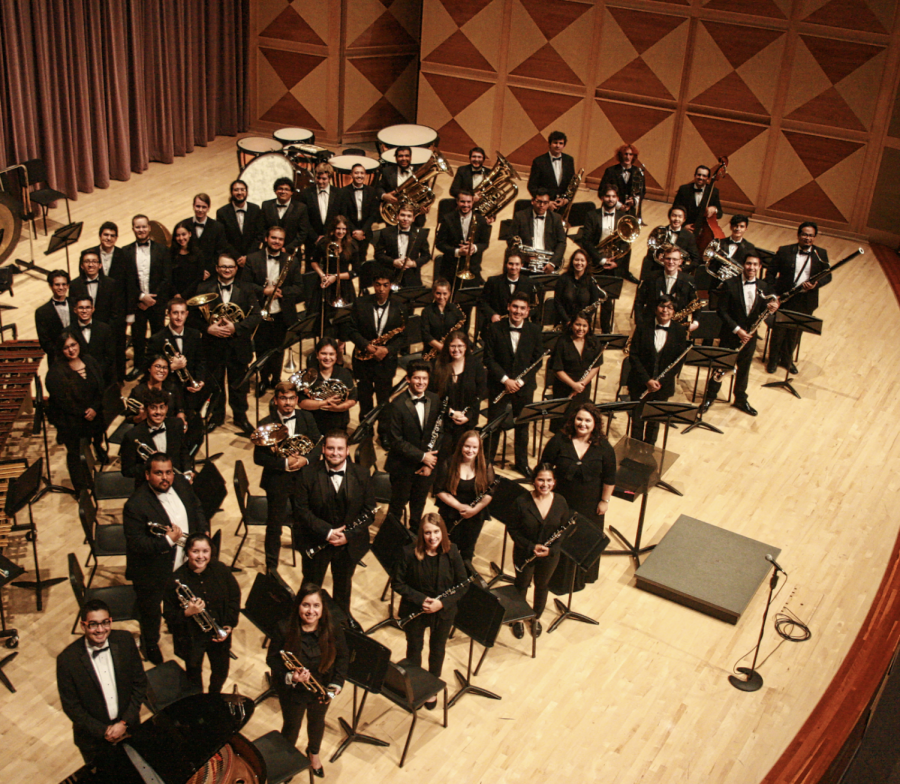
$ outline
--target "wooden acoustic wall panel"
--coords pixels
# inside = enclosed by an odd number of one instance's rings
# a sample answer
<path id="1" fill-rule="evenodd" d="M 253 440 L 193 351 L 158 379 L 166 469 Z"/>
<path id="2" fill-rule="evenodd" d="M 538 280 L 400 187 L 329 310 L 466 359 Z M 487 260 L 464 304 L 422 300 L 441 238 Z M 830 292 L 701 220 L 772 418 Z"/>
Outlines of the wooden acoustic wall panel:
<path id="1" fill-rule="evenodd" d="M 565 132 L 570 142 L 579 138 L 586 100 L 577 96 L 519 87 L 508 87 L 504 100 L 504 110 L 500 149 L 513 164 L 528 168 L 535 157 L 547 151 L 548 147 L 546 139 L 550 132 L 557 130 Z M 580 161 L 577 150 L 573 150 L 576 162 Z"/>
<path id="2" fill-rule="evenodd" d="M 490 147 L 492 116 L 497 89 L 493 82 L 470 79 L 433 73 L 421 72 L 419 91 L 419 121 L 436 129 L 440 139 L 440 148 L 443 153 L 465 157 L 473 146 Z M 489 157 L 493 159 L 493 150 L 485 149 Z"/>
<path id="3" fill-rule="evenodd" d="M 718 11 L 727 11 L 761 17 L 774 20 L 785 20 L 790 16 L 791 6 L 790 0 L 703 0 L 703 8 Z"/>
<path id="4" fill-rule="evenodd" d="M 803 21 L 842 30 L 887 34 L 891 32 L 897 7 L 896 0 L 806 0 L 802 17 Z"/>
<path id="5" fill-rule="evenodd" d="M 502 24 L 505 0 L 424 0 L 421 42 L 421 55 L 423 64 L 447 65 L 493 73 L 497 72 L 499 65 L 499 52 L 498 39 Z"/>
<path id="6" fill-rule="evenodd" d="M 885 148 L 880 166 L 875 192 L 875 196 L 871 206 L 867 222 L 867 227 L 879 231 L 890 233 L 897 233 L 897 206 L 900 202 L 900 150 L 891 148 Z"/>

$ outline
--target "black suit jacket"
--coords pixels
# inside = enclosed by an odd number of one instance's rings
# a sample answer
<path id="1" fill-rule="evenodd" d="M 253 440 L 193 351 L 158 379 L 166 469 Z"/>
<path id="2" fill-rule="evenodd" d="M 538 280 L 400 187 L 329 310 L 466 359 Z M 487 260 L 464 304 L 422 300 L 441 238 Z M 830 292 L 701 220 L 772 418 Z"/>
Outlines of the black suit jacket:
<path id="1" fill-rule="evenodd" d="M 467 578 L 466 568 L 456 545 L 451 543 L 448 553 L 439 552 L 437 556 L 438 569 L 437 584 L 433 590 L 426 586 L 427 575 L 425 562 L 428 557 L 420 561 L 416 556 L 414 543 L 404 547 L 402 555 L 397 561 L 392 579 L 393 590 L 402 597 L 398 613 L 401 618 L 421 610 L 424 601 L 428 598 L 434 598 L 449 589 L 464 582 Z M 442 599 L 443 608 L 436 614 L 439 618 L 447 620 L 455 616 L 458 602 L 465 595 L 467 587 Z"/>
<path id="2" fill-rule="evenodd" d="M 411 225 L 407 251 L 407 257 L 416 263 L 416 268 L 406 270 L 402 277 L 402 286 L 421 286 L 421 268 L 432 259 L 428 241 L 429 230 Z M 399 226 L 386 226 L 380 233 L 379 238 L 375 246 L 374 255 L 376 266 L 376 274 L 388 275 L 394 281 L 399 271 L 393 265 L 393 260 L 399 258 L 398 236 L 400 230 Z"/>
<path id="3" fill-rule="evenodd" d="M 85 341 L 83 332 L 77 324 L 73 330 L 82 348 L 82 355 L 92 356 L 97 362 L 101 370 L 104 382 L 107 386 L 114 382 L 116 370 L 115 361 L 115 341 L 113 331 L 109 325 L 95 319 L 91 323 L 89 344 Z"/>
<path id="4" fill-rule="evenodd" d="M 377 335 L 374 307 L 376 299 L 374 294 L 358 298 L 354 301 L 348 328 L 348 340 L 354 344 L 356 349 L 360 351 L 364 350 Z M 389 332 L 405 323 L 408 319 L 406 310 L 395 297 L 389 297 L 388 301 L 390 305 L 383 329 L 383 333 Z M 409 340 L 405 330 L 389 340 L 386 345 L 391 356 L 395 358 L 406 349 Z M 369 363 L 377 362 L 373 358 Z"/>
<path id="5" fill-rule="evenodd" d="M 56 343 L 64 328 L 62 321 L 56 311 L 56 307 L 51 300 L 35 310 L 35 324 L 38 338 L 41 348 L 47 356 L 49 365 L 56 361 Z M 70 299 L 67 303 L 70 327 L 76 324 L 77 320 Z"/>
<path id="6" fill-rule="evenodd" d="M 455 175 L 449 190 L 449 194 L 455 199 L 461 190 L 474 191 L 472 164 L 466 164 L 457 168 Z M 490 170 L 488 166 L 482 166 L 481 171 L 482 177 L 486 176 Z"/>
<path id="7" fill-rule="evenodd" d="M 165 537 L 151 534 L 147 526 L 148 521 L 166 525 L 170 522 L 166 512 L 149 483 L 145 483 L 136 489 L 124 506 L 123 521 L 126 543 L 126 578 L 136 583 L 157 583 L 161 585 L 168 581 L 173 571 L 175 547 L 170 545 Z M 172 486 L 185 507 L 189 523 L 189 530 L 183 533 L 191 533 L 198 531 L 209 532 L 209 524 L 199 499 L 188 481 L 176 474 Z"/>
<path id="8" fill-rule="evenodd" d="M 561 217 L 554 212 L 547 212 L 544 221 L 544 248 L 553 253 L 551 261 L 558 270 L 562 264 L 566 248 L 567 238 L 566 232 Z M 517 235 L 525 246 L 534 247 L 533 210 L 530 206 L 528 208 L 517 213 L 513 217 L 507 241 L 510 246 L 514 243 L 514 239 Z"/>
<path id="9" fill-rule="evenodd" d="M 150 260 L 149 293 L 156 295 L 156 303 L 154 307 L 164 310 L 167 302 L 172 294 L 172 280 L 171 263 L 169 251 L 163 246 L 151 240 L 150 245 Z M 136 260 L 136 253 L 137 243 L 133 242 L 122 249 L 126 259 L 126 276 L 125 280 L 126 292 L 126 314 L 133 314 L 139 309 L 138 304 L 141 293 Z"/>
<path id="10" fill-rule="evenodd" d="M 484 361 L 488 375 L 488 391 L 491 399 L 504 389 L 501 379 L 506 376 L 513 380 L 528 367 L 538 360 L 543 352 L 541 329 L 538 325 L 526 321 L 523 325 L 517 349 L 514 353 L 510 337 L 510 320 L 505 320 L 488 325 L 485 337 Z M 536 377 L 539 367 L 531 371 L 525 379 L 521 392 L 527 395 L 533 392 L 536 386 Z"/>
<path id="11" fill-rule="evenodd" d="M 532 301 L 534 290 L 534 286 L 526 275 L 520 274 L 512 293 L 509 287 L 509 283 L 505 273 L 488 278 L 484 286 L 478 306 L 480 312 L 485 321 L 489 321 L 493 315 L 508 316 L 508 303 L 514 293 L 523 293 Z"/>
<path id="12" fill-rule="evenodd" d="M 598 196 L 602 199 L 606 188 L 610 185 L 615 185 L 619 193 L 619 202 L 624 205 L 627 199 L 632 196 L 632 177 L 634 172 L 638 169 L 634 165 L 630 170 L 628 183 L 626 183 L 623 176 L 624 168 L 621 163 L 609 167 L 605 170 L 598 188 Z M 638 195 L 639 199 L 644 200 L 646 181 L 643 185 L 639 190 Z M 632 215 L 636 211 L 634 206 L 629 211 Z"/>
<path id="13" fill-rule="evenodd" d="M 146 420 L 125 432 L 120 449 L 121 471 L 124 476 L 135 478 L 137 487 L 146 481 L 145 475 L 146 461 L 137 454 L 136 440 L 154 449 L 149 426 Z M 182 420 L 174 416 L 168 416 L 164 422 L 166 439 L 166 453 L 172 457 L 173 467 L 183 472 L 191 468 L 191 463 Z"/>
<path id="14" fill-rule="evenodd" d="M 124 318 L 125 303 L 123 287 L 115 280 L 104 275 L 101 271 L 98 276 L 98 282 L 96 286 L 96 294 L 93 298 L 94 302 L 94 310 L 93 319 L 111 325 L 117 323 Z M 78 275 L 71 283 L 69 291 L 69 300 L 74 304 L 80 299 L 90 295 L 86 278 L 82 275 Z"/>
<path id="15" fill-rule="evenodd" d="M 216 219 L 223 227 L 228 246 L 236 258 L 246 255 L 252 251 L 258 249 L 258 239 L 257 235 L 260 218 L 260 206 L 246 201 L 243 227 L 241 231 L 233 201 L 226 204 L 216 211 Z"/>
<path id="16" fill-rule="evenodd" d="M 655 378 L 681 354 L 687 346 L 687 332 L 685 326 L 671 322 L 666 337 L 666 341 L 661 351 L 657 353 L 655 346 L 656 318 L 639 319 L 634 332 L 629 356 L 630 362 L 630 371 L 627 384 L 633 399 L 637 399 L 647 389 L 646 385 L 649 380 Z M 674 367 L 660 382 L 662 388 L 653 396 L 657 398 L 668 398 L 675 393 L 675 381 L 681 365 Z"/>
<path id="17" fill-rule="evenodd" d="M 193 246 L 199 253 L 200 258 L 204 266 L 211 271 L 215 268 L 219 256 L 230 251 L 231 247 L 227 238 L 225 228 L 218 220 L 208 217 L 204 226 L 202 235 L 198 237 L 193 218 L 188 218 L 179 222 L 173 230 L 173 236 L 178 227 L 184 227 L 193 235 Z"/>
<path id="18" fill-rule="evenodd" d="M 597 250 L 597 246 L 602 236 L 602 207 L 589 212 L 582 229 L 581 239 L 579 243 L 581 247 L 588 255 L 595 265 L 599 264 L 601 256 Z M 619 219 L 629 213 L 625 210 L 615 209 L 614 225 L 618 225 Z M 619 266 L 604 273 L 605 274 L 621 274 Z"/>
<path id="19" fill-rule="evenodd" d="M 440 226 L 436 239 L 436 248 L 443 256 L 441 269 L 446 271 L 445 274 L 455 273 L 462 260 L 456 258 L 455 251 L 465 240 L 462 229 L 462 219 L 458 211 L 454 209 L 440 217 Z M 487 249 L 490 242 L 492 227 L 481 215 L 474 214 L 471 220 L 477 220 L 473 238 L 476 248 L 470 259 L 469 269 L 476 275 L 476 279 L 480 280 L 483 254 Z"/>
<path id="20" fill-rule="evenodd" d="M 679 187 L 672 205 L 674 207 L 680 207 L 684 209 L 686 213 L 685 223 L 689 225 L 694 225 L 698 217 L 698 207 L 696 203 L 695 196 L 694 183 L 690 182 Z M 709 206 L 715 207 L 717 212 L 717 218 L 720 219 L 723 213 L 718 188 L 713 186 L 712 195 L 709 202 Z"/>
<path id="21" fill-rule="evenodd" d="M 271 199 L 263 202 L 258 216 L 259 220 L 257 228 L 257 240 L 262 244 L 269 228 L 276 225 L 285 229 L 285 248 L 290 251 L 306 242 L 310 229 L 309 217 L 306 205 L 302 200 L 291 200 L 283 216 L 279 219 L 276 205 L 277 199 Z"/>
<path id="22" fill-rule="evenodd" d="M 552 164 L 550 153 L 546 152 L 533 160 L 529 177 L 527 188 L 532 197 L 538 188 L 546 188 L 552 201 L 563 196 L 575 174 L 574 160 L 572 156 L 562 152 L 562 175 L 559 183 L 557 183 Z"/>
<path id="23" fill-rule="evenodd" d="M 384 163 L 381 167 L 379 178 L 377 182 L 377 187 L 381 190 L 381 194 L 390 193 L 396 190 L 398 186 L 399 165 L 393 163 Z M 409 171 L 413 173 L 416 171 L 416 166 L 410 164 Z"/>
<path id="24" fill-rule="evenodd" d="M 283 296 L 280 302 L 285 324 L 290 325 L 297 320 L 297 304 L 302 301 L 303 285 L 303 277 L 302 262 L 299 251 L 294 260 L 284 284 L 281 288 Z M 267 298 L 263 291 L 266 285 L 268 272 L 267 262 L 268 250 L 264 249 L 251 252 L 247 257 L 241 282 L 252 287 L 259 301 L 259 309 L 264 306 Z M 283 250 L 279 254 L 279 270 L 283 270 L 289 254 Z"/>
<path id="25" fill-rule="evenodd" d="M 319 238 L 325 234 L 325 226 L 340 213 L 342 201 L 339 189 L 329 185 L 328 202 L 325 223 L 321 218 L 318 202 L 318 187 L 314 184 L 302 190 L 300 197 L 306 206 L 309 223 L 309 232 L 307 238 L 307 244 L 311 246 L 315 244 Z"/>
<path id="26" fill-rule="evenodd" d="M 286 459 L 275 454 L 270 446 L 264 446 L 256 445 L 254 449 L 253 457 L 255 464 L 263 468 L 260 485 L 267 493 L 281 485 L 293 490 L 298 480 L 300 472 L 296 471 L 290 472 L 286 470 Z M 315 419 L 310 411 L 298 408 L 294 411 L 297 417 L 295 424 L 295 435 L 303 434 L 310 438 L 313 442 L 317 442 L 321 434 L 316 423 Z M 269 416 L 260 420 L 258 426 L 275 423 L 281 424 L 280 416 Z"/>
<path id="27" fill-rule="evenodd" d="M 365 234 L 366 240 L 371 241 L 372 237 L 372 224 L 380 220 L 380 190 L 367 184 L 362 187 L 363 194 L 362 205 L 362 217 L 360 218 L 355 196 L 355 186 L 352 184 L 339 190 L 340 198 L 339 213 L 345 216 L 349 222 L 351 231 L 362 230 Z"/>
<path id="28" fill-rule="evenodd" d="M 757 279 L 757 293 L 750 314 L 746 313 L 743 296 L 743 275 L 737 275 L 723 282 L 718 289 L 719 293 L 717 312 L 722 322 L 722 330 L 720 336 L 720 344 L 729 348 L 736 348 L 740 346 L 740 341 L 734 331 L 738 327 L 748 330 L 767 307 L 767 302 L 764 295 L 772 293 L 771 286 L 764 281 Z"/>
<path id="29" fill-rule="evenodd" d="M 201 332 L 192 327 L 185 326 L 182 338 L 182 348 L 181 352 L 187 360 L 187 369 L 196 381 L 203 381 L 205 377 L 205 370 L 203 340 Z M 178 347 L 177 339 L 167 326 L 150 336 L 146 347 L 147 364 L 148 368 L 153 356 L 165 354 L 164 347 L 167 339 L 177 351 Z M 176 376 L 173 370 L 172 376 Z"/>
<path id="30" fill-rule="evenodd" d="M 441 412 L 442 401 L 435 393 L 425 391 L 425 404 L 424 427 L 420 426 L 419 419 L 409 391 L 399 394 L 388 406 L 388 453 L 384 469 L 391 474 L 402 472 L 413 472 L 422 467 L 422 460 L 427 450 L 427 446 Z M 438 451 L 443 435 L 442 431 L 433 449 Z"/>
<path id="31" fill-rule="evenodd" d="M 422 336 L 426 353 L 429 349 L 431 340 L 443 341 L 449 332 L 463 317 L 463 313 L 455 303 L 450 302 L 445 307 L 443 315 L 434 302 L 425 306 L 421 313 L 421 324 Z M 464 323 L 462 329 L 466 328 Z"/>
<path id="32" fill-rule="evenodd" d="M 118 717 L 110 720 L 106 702 L 83 636 L 72 642 L 57 656 L 56 664 L 57 684 L 63 711 L 72 722 L 75 745 L 89 758 L 103 748 L 105 732 L 112 723 L 122 720 L 132 729 L 139 724 L 141 705 L 146 693 L 147 682 L 139 652 L 131 634 L 127 631 L 113 629 L 107 637 L 115 673 L 118 707 Z"/>
<path id="33" fill-rule="evenodd" d="M 660 267 L 660 271 L 648 280 L 642 282 L 637 292 L 636 303 L 637 309 L 643 311 L 644 316 L 648 319 L 655 316 L 655 309 L 658 302 L 666 293 L 666 282 L 664 270 Z M 679 272 L 677 276 L 670 295 L 674 299 L 676 312 L 683 309 L 697 297 L 696 291 L 690 277 L 684 273 Z"/>
<path id="34" fill-rule="evenodd" d="M 301 469 L 294 501 L 295 524 L 294 531 L 296 544 L 301 550 L 324 544 L 330 530 L 354 522 L 367 510 L 374 510 L 377 505 L 373 486 L 368 471 L 348 459 L 340 492 L 345 512 L 342 517 L 337 514 L 332 484 L 327 474 L 327 467 L 324 460 L 309 465 Z M 369 548 L 369 526 L 361 526 L 346 533 L 348 553 L 354 563 L 363 557 Z"/>
<path id="35" fill-rule="evenodd" d="M 258 298 L 255 288 L 250 284 L 234 282 L 230 301 L 238 305 L 245 315 L 244 319 L 235 324 L 235 332 L 230 338 L 220 338 L 207 333 L 204 326 L 203 337 L 204 354 L 210 361 L 215 357 L 223 361 L 223 351 L 231 351 L 237 361 L 248 365 L 252 361 L 253 351 L 251 336 L 256 326 L 261 319 Z M 218 292 L 218 280 L 215 276 L 198 284 L 197 293 Z M 214 309 L 222 300 L 215 300 L 209 306 Z M 247 317 L 252 305 L 253 311 Z"/>
<path id="36" fill-rule="evenodd" d="M 772 283 L 775 293 L 781 296 L 794 287 L 795 269 L 795 260 L 800 245 L 796 244 L 780 247 L 776 253 L 774 264 L 774 269 L 770 270 L 770 275 L 774 272 L 774 279 Z M 818 306 L 818 296 L 819 288 L 831 282 L 832 277 L 829 273 L 819 280 L 817 287 L 807 292 L 798 293 L 785 304 L 786 309 L 812 314 Z M 830 267 L 827 251 L 822 248 L 814 247 L 809 267 L 810 275 L 816 275 Z"/>

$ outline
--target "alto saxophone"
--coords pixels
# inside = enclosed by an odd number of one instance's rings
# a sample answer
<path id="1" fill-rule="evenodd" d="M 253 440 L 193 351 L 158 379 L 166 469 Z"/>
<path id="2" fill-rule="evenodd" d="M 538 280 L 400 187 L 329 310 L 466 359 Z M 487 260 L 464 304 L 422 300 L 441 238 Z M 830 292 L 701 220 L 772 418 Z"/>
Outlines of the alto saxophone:
<path id="1" fill-rule="evenodd" d="M 378 346 L 383 346 L 394 337 L 402 332 L 407 328 L 405 323 L 400 326 L 375 338 L 369 342 L 367 347 Z M 370 355 L 365 351 L 361 351 L 355 349 L 353 355 L 354 360 L 361 361 L 370 361 L 374 355 Z"/>
<path id="2" fill-rule="evenodd" d="M 452 333 L 462 328 L 467 320 L 467 316 L 463 315 L 462 319 L 459 320 L 439 342 L 445 343 L 446 341 Z M 435 359 L 439 352 L 439 349 L 433 347 L 423 355 L 422 359 L 428 361 Z"/>

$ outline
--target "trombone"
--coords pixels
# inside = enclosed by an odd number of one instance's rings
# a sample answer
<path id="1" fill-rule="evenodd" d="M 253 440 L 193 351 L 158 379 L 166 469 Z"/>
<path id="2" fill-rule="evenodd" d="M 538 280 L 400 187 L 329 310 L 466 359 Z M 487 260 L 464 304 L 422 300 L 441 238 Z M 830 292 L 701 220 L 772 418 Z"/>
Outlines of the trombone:
<path id="1" fill-rule="evenodd" d="M 315 694 L 320 702 L 330 702 L 335 696 L 335 692 L 324 687 L 316 680 L 312 674 L 294 653 L 281 649 L 280 654 L 284 663 L 286 668 L 291 672 L 298 671 L 302 672 L 305 671 L 309 672 L 309 681 L 299 681 L 301 686 L 311 693 Z"/>

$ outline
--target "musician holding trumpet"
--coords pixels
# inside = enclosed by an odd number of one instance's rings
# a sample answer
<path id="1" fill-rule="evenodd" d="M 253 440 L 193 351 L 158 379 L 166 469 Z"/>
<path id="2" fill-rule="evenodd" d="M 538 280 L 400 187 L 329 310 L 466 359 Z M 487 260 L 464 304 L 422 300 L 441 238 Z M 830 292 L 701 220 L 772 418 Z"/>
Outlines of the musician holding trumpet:
<path id="1" fill-rule="evenodd" d="M 202 667 L 204 655 L 209 659 L 211 669 L 208 693 L 217 694 L 221 692 L 229 671 L 232 630 L 238 624 L 241 599 L 240 588 L 230 569 L 213 557 L 212 542 L 207 533 L 197 532 L 188 537 L 185 546 L 186 561 L 171 576 L 163 598 L 166 623 L 173 636 L 175 654 L 184 661 L 188 681 L 202 692 Z"/>
<path id="2" fill-rule="evenodd" d="M 435 274 L 451 281 L 457 277 L 457 273 L 467 271 L 473 275 L 465 285 L 470 286 L 482 285 L 484 281 L 481 275 L 482 257 L 490 242 L 492 218 L 487 220 L 473 210 L 474 196 L 472 191 L 463 189 L 456 194 L 456 209 L 441 216 L 435 244 L 442 256 Z"/>
<path id="3" fill-rule="evenodd" d="M 151 357 L 161 354 L 167 357 L 171 371 L 179 380 L 188 394 L 184 395 L 186 410 L 191 412 L 199 409 L 206 396 L 198 394 L 205 388 L 202 334 L 195 328 L 186 326 L 188 315 L 188 307 L 182 296 L 174 296 L 167 304 L 168 325 L 152 335 L 147 344 L 147 353 Z"/>
<path id="4" fill-rule="evenodd" d="M 169 395 L 162 389 L 150 389 L 145 399 L 146 419 L 126 432 L 120 448 L 121 470 L 124 476 L 134 478 L 136 487 L 145 481 L 146 461 L 151 453 L 166 452 L 172 457 L 173 469 L 183 473 L 189 470 L 191 466 L 183 424 L 179 417 L 168 417 L 169 405 Z"/>

